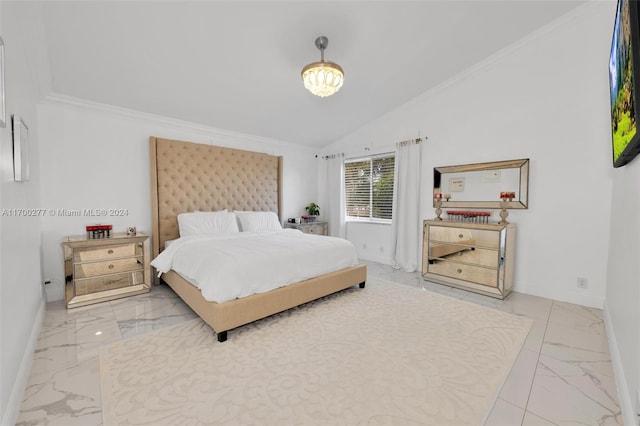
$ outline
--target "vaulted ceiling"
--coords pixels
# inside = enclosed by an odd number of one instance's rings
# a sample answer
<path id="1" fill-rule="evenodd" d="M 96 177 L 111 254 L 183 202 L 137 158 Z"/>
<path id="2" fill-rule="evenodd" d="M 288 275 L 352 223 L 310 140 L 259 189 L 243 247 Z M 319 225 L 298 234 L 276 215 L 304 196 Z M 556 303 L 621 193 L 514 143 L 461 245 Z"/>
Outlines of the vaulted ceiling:
<path id="1" fill-rule="evenodd" d="M 175 118 L 224 129 L 316 147 L 328 144 L 470 67 L 573 9 L 583 2 L 573 1 L 516 0 L 512 1 L 343 1 L 318 1 L 251 2 L 241 1 L 80 1 L 70 2 L 48 1 L 42 4 L 53 91 L 60 94 Z M 337 94 L 327 98 L 316 97 L 304 89 L 300 75 L 303 66 L 321 58 L 313 40 L 324 34 L 330 39 L 324 58 L 341 64 L 345 71 L 345 84 Z"/>

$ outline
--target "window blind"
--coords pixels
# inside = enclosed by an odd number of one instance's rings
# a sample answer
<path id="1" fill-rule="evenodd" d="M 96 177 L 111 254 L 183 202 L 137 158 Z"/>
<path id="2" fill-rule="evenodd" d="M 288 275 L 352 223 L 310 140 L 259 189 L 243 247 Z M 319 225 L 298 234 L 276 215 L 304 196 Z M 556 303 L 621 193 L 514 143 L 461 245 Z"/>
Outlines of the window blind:
<path id="1" fill-rule="evenodd" d="M 382 156 L 352 159 L 345 162 L 346 218 L 352 218 L 391 221 L 394 185 L 394 174 L 395 158 L 393 154 Z"/>

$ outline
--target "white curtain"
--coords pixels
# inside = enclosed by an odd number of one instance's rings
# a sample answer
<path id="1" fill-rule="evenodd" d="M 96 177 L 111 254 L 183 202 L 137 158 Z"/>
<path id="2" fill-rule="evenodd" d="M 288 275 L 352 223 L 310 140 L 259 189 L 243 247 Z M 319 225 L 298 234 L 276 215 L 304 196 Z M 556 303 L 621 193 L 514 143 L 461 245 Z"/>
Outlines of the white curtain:
<path id="1" fill-rule="evenodd" d="M 392 259 L 394 268 L 402 269 L 408 272 L 413 272 L 419 269 L 419 246 L 421 238 L 421 231 L 419 211 L 420 207 L 420 194 L 419 190 L 420 178 L 420 162 L 421 156 L 420 139 L 396 143 L 396 150 L 394 174 L 394 190 L 391 234 L 392 238 Z"/>
<path id="2" fill-rule="evenodd" d="M 329 235 L 336 237 L 345 238 L 345 200 L 344 177 L 344 154 L 334 154 L 326 157 L 327 200 L 327 215 L 329 227 Z"/>

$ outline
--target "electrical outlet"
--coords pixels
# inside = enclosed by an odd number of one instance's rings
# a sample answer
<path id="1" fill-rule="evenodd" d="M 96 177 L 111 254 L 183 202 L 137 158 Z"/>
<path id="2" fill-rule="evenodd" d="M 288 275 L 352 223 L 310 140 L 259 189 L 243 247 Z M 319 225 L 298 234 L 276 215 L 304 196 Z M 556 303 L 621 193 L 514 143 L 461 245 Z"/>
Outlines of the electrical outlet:
<path id="1" fill-rule="evenodd" d="M 578 288 L 587 289 L 588 287 L 588 283 L 587 278 L 582 277 L 578 277 L 577 280 L 577 286 Z"/>

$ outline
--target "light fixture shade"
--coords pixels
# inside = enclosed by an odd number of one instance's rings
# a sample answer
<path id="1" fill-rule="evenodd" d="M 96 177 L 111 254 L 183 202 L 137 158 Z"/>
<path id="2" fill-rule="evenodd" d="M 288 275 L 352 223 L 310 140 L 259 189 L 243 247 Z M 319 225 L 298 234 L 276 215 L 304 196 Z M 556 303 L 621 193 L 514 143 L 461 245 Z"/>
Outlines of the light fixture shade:
<path id="1" fill-rule="evenodd" d="M 321 61 L 309 64 L 304 67 L 301 74 L 306 89 L 307 89 L 316 96 L 325 97 L 329 96 L 335 93 L 342 87 L 344 80 L 344 71 L 338 64 L 328 61 L 324 61 L 324 51 L 328 44 L 328 39 L 324 36 L 316 38 L 315 45 L 321 52 Z"/>
<path id="2" fill-rule="evenodd" d="M 324 61 L 319 62 L 315 62 L 304 67 L 301 73 L 305 88 L 315 95 L 322 97 L 330 96 L 338 91 L 342 87 L 344 80 L 344 71 L 340 66 L 332 62 Z"/>

